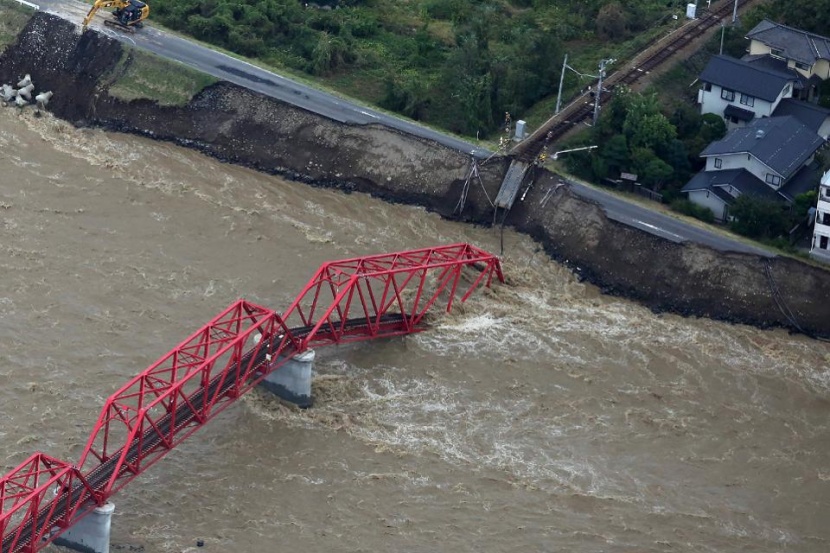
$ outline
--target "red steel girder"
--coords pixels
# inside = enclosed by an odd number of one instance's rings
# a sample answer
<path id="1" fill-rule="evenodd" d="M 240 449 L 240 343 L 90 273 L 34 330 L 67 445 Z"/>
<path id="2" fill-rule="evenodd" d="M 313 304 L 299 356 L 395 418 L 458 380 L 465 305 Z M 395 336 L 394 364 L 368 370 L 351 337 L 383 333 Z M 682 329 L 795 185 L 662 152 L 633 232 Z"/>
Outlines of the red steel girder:
<path id="1" fill-rule="evenodd" d="M 53 540 L 76 520 L 79 509 L 93 507 L 97 502 L 96 493 L 81 475 L 77 467 L 41 453 L 36 453 L 0 479 L 0 534 L 3 538 L 1 552 L 22 552 L 29 553 L 37 551 Z"/>
<path id="2" fill-rule="evenodd" d="M 423 331 L 427 311 L 439 302 L 449 311 L 459 293 L 463 302 L 481 285 L 490 286 L 494 275 L 504 282 L 498 257 L 464 243 L 324 263 L 281 317 L 273 311 L 242 299 L 235 302 L 192 335 L 122 387 L 107 399 L 77 467 L 38 452 L 0 480 L 0 553 L 35 553 L 129 482 L 293 356 L 313 346 L 344 343 Z"/>
<path id="3" fill-rule="evenodd" d="M 455 298 L 461 291 L 461 302 L 465 301 L 479 285 L 489 286 L 494 275 L 503 283 L 504 279 L 498 257 L 469 244 L 461 243 L 444 246 L 363 257 L 324 263 L 282 316 L 285 323 L 311 327 L 311 331 L 302 337 L 303 349 L 313 346 L 356 341 L 411 333 L 423 330 L 423 319 L 429 309 L 437 302 L 445 302 L 447 311 L 451 310 Z M 466 283 L 461 280 L 464 268 L 476 267 L 479 273 Z"/>
<path id="4" fill-rule="evenodd" d="M 285 359 L 297 352 L 298 342 L 274 311 L 239 299 L 211 321 L 108 398 L 90 437 L 80 463 L 81 469 L 90 469 L 91 480 L 104 496 L 109 496 L 162 456 L 277 367 L 269 362 L 281 354 Z M 98 469 L 106 466 L 106 480 Z"/>

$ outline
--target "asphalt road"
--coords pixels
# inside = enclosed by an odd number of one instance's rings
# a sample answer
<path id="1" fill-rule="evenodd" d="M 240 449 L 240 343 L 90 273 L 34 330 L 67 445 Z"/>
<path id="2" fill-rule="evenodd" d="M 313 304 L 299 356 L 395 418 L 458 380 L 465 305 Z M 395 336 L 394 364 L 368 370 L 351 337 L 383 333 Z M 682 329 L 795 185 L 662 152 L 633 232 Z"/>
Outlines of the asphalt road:
<path id="1" fill-rule="evenodd" d="M 628 201 L 610 193 L 573 181 L 567 180 L 569 188 L 578 195 L 601 205 L 609 218 L 637 228 L 677 243 L 681 243 L 687 241 L 705 245 L 721 251 L 731 251 L 749 253 L 769 257 L 775 257 L 775 253 L 710 231 L 656 211 L 649 210 L 639 204 Z"/>
<path id="2" fill-rule="evenodd" d="M 193 42 L 149 26 L 143 28 L 134 33 L 127 33 L 104 26 L 103 21 L 108 15 L 106 10 L 100 10 L 91 26 L 122 42 L 145 49 L 163 57 L 182 63 L 211 75 L 341 122 L 355 124 L 380 124 L 414 135 L 429 139 L 451 148 L 482 158 L 489 156 L 491 152 L 478 146 L 408 121 L 397 118 L 316 89 Z M 610 218 L 675 242 L 690 241 L 706 245 L 719 250 L 751 253 L 773 258 L 775 254 L 759 247 L 755 247 L 694 226 L 610 194 L 575 182 L 569 182 L 570 188 L 579 195 L 600 204 Z M 40 0 L 35 2 L 41 9 L 80 24 L 90 6 L 76 0 Z M 532 193 L 528 200 L 533 201 Z"/>

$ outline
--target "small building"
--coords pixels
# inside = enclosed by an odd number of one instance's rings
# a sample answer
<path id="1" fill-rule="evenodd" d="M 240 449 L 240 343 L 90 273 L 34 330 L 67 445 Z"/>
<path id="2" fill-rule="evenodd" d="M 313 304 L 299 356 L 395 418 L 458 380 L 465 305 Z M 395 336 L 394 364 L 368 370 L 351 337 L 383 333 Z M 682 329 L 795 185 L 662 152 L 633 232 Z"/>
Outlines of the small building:
<path id="1" fill-rule="evenodd" d="M 792 72 L 783 72 L 723 55 L 714 55 L 698 78 L 702 84 L 698 92 L 698 100 L 702 114 L 713 113 L 725 118 L 728 128 L 744 126 L 754 119 L 771 116 L 782 100 L 792 97 L 795 84 L 799 78 Z"/>
<path id="2" fill-rule="evenodd" d="M 815 219 L 812 244 L 810 254 L 813 258 L 830 264 L 830 170 L 822 176 L 820 184 Z"/>
<path id="3" fill-rule="evenodd" d="M 732 129 L 723 139 L 711 143 L 700 155 L 706 160 L 705 168 L 691 179 L 682 190 L 692 202 L 710 209 L 719 221 L 728 221 L 730 205 L 742 194 L 790 205 L 798 195 L 814 188 L 818 181 L 818 164 L 814 162 L 815 154 L 825 141 L 809 128 L 791 116 L 755 119 L 746 126 Z"/>

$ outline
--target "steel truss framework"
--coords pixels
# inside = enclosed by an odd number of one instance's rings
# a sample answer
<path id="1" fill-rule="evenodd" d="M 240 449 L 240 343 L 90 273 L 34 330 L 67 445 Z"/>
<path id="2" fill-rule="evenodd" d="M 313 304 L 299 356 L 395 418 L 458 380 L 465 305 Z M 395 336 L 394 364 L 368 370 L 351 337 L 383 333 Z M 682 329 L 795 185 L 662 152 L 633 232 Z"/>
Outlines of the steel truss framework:
<path id="1" fill-rule="evenodd" d="M 0 553 L 35 553 L 97 506 L 102 505 L 116 492 L 294 355 L 313 347 L 408 334 L 425 330 L 427 312 L 438 304 L 450 311 L 457 295 L 464 302 L 479 286 L 490 286 L 493 278 L 504 281 L 498 257 L 465 243 L 324 263 L 282 315 L 246 300 L 238 300 L 107 399 L 77 466 L 38 452 L 0 479 Z"/>

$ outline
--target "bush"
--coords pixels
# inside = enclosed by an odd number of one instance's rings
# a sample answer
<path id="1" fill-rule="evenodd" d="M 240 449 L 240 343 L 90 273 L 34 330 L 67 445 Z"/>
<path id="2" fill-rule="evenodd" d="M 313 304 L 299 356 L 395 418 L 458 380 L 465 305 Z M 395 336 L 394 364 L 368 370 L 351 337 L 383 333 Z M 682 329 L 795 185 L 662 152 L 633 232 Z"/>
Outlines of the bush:
<path id="1" fill-rule="evenodd" d="M 678 212 L 695 218 L 708 223 L 714 223 L 715 219 L 713 212 L 709 209 L 696 204 L 687 199 L 676 199 L 670 203 L 671 209 Z"/>
<path id="2" fill-rule="evenodd" d="M 744 194 L 738 197 L 730 209 L 730 215 L 735 218 L 730 222 L 730 228 L 739 234 L 756 239 L 772 239 L 786 235 L 790 227 L 788 213 L 781 204 L 772 201 L 758 199 Z"/>
<path id="3" fill-rule="evenodd" d="M 778 249 L 787 253 L 794 254 L 798 252 L 797 248 L 792 245 L 787 238 L 782 237 L 778 237 L 773 239 L 762 239 L 761 242 L 765 245 Z"/>

